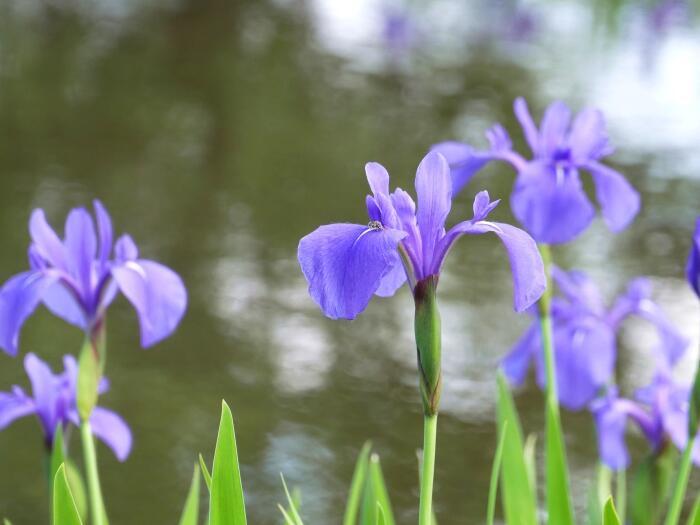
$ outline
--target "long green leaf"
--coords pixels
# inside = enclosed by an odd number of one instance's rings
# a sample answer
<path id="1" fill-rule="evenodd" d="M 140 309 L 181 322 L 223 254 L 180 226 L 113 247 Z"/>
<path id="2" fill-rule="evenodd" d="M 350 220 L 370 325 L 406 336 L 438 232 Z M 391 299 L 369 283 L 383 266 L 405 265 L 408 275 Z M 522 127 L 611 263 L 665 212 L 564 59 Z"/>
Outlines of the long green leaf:
<path id="1" fill-rule="evenodd" d="M 495 509 L 499 475 L 505 440 L 506 432 L 508 428 L 508 422 L 504 421 L 501 431 L 496 451 L 494 457 L 492 468 L 487 509 L 487 525 L 493 525 L 494 521 Z"/>
<path id="2" fill-rule="evenodd" d="M 603 525 L 621 525 L 619 517 L 615 509 L 613 502 L 612 497 L 609 497 L 606 502 L 604 507 L 603 514 Z"/>
<path id="3" fill-rule="evenodd" d="M 560 525 L 574 525 L 573 514 L 569 492 L 569 481 L 565 450 L 559 416 L 558 408 L 547 402 L 546 415 L 546 468 L 547 506 L 549 523 Z"/>
<path id="4" fill-rule="evenodd" d="M 53 486 L 53 525 L 83 525 L 74 501 L 65 473 L 65 468 L 63 464 L 58 468 L 55 476 Z"/>
<path id="5" fill-rule="evenodd" d="M 498 388 L 499 392 L 498 405 L 498 420 L 499 432 L 504 435 L 504 444 L 502 456 L 501 480 L 502 490 L 502 501 L 506 523 L 513 525 L 537 525 L 537 519 L 535 494 L 530 482 L 530 478 L 524 452 L 522 432 L 517 412 L 507 383 L 503 375 L 499 373 L 498 378 Z M 505 424 L 507 420 L 507 429 Z"/>
<path id="6" fill-rule="evenodd" d="M 297 506 L 289 491 L 285 481 L 284 476 L 280 474 L 285 494 L 289 507 L 289 514 L 285 513 L 285 518 L 287 515 L 291 516 L 294 525 L 303 525 L 303 522 L 297 509 Z"/>
<path id="7" fill-rule="evenodd" d="M 223 400 L 220 424 L 215 451 L 211 484 L 210 507 L 210 525 L 243 525 L 247 524 L 244 501 L 235 437 L 233 420 L 230 409 Z"/>
<path id="8" fill-rule="evenodd" d="M 700 525 L 700 494 L 696 499 L 693 506 L 691 513 L 687 522 L 687 525 Z"/>
<path id="9" fill-rule="evenodd" d="M 197 525 L 199 509 L 200 487 L 200 479 L 199 466 L 195 463 L 193 475 L 190 487 L 183 511 L 180 520 L 179 525 Z"/>
<path id="10" fill-rule="evenodd" d="M 377 506 L 377 522 L 376 520 L 377 525 L 387 525 L 387 524 L 384 511 L 380 503 L 378 501 Z"/>
<path id="11" fill-rule="evenodd" d="M 343 521 L 343 525 L 356 525 L 356 522 L 364 486 L 369 465 L 369 457 L 371 450 L 371 442 L 367 441 L 363 446 L 357 459 L 352 479 Z"/>
<path id="12" fill-rule="evenodd" d="M 629 521 L 635 525 L 655 525 L 659 523 L 663 514 L 666 510 L 672 485 L 674 468 L 678 455 L 674 447 L 667 447 L 660 453 L 653 453 L 643 460 L 638 466 L 632 479 L 631 489 L 629 497 L 628 514 Z"/>
<path id="13" fill-rule="evenodd" d="M 592 486 L 588 494 L 587 513 L 587 521 L 588 525 L 601 525 L 602 521 L 603 511 L 605 502 L 611 493 L 611 470 L 601 462 L 597 467 L 596 481 Z"/>
<path id="14" fill-rule="evenodd" d="M 211 489 L 211 476 L 208 469 L 205 461 L 201 453 L 199 455 L 199 463 L 201 471 L 203 477 L 208 491 L 212 490 Z"/>
<path id="15" fill-rule="evenodd" d="M 374 496 L 377 502 L 382 508 L 386 525 L 394 525 L 395 521 L 390 501 L 388 492 L 382 471 L 378 454 L 372 454 L 370 458 L 370 467 L 369 471 L 370 477 L 374 491 Z"/>

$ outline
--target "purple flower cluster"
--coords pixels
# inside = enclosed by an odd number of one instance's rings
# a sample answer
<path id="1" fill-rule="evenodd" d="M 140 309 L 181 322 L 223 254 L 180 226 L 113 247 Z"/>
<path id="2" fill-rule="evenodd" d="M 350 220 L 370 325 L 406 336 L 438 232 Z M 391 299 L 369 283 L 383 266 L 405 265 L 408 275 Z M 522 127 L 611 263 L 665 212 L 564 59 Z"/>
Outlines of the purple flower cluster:
<path id="1" fill-rule="evenodd" d="M 432 149 L 445 155 L 451 167 L 454 193 L 458 193 L 480 169 L 493 160 L 506 161 L 516 170 L 517 176 L 511 198 L 512 212 L 537 242 L 549 244 L 566 243 L 582 233 L 590 224 L 595 214 L 593 206 L 583 188 L 580 176 L 580 170 L 588 171 L 593 177 L 596 197 L 607 225 L 615 233 L 628 226 L 640 208 L 640 197 L 620 173 L 603 164 L 601 160 L 612 152 L 603 115 L 599 110 L 588 108 L 583 110 L 572 120 L 571 110 L 561 101 L 554 102 L 547 108 L 539 128 L 535 125 L 524 98 L 515 100 L 514 109 L 532 153 L 532 158 L 528 160 L 513 150 L 509 135 L 501 125 L 496 124 L 486 133 L 491 149 L 481 152 L 466 144 L 455 142 L 445 142 L 434 145 Z"/>
<path id="2" fill-rule="evenodd" d="M 61 374 L 54 374 L 49 366 L 34 354 L 30 353 L 25 356 L 24 364 L 32 389 L 32 396 L 28 395 L 20 386 L 14 386 L 10 392 L 0 392 L 0 431 L 19 418 L 31 415 L 37 416 L 43 430 L 47 447 L 51 448 L 55 432 L 59 425 L 66 429 L 71 424 L 76 426 L 80 423 L 76 403 L 76 390 L 78 367 L 75 358 L 69 355 L 63 356 L 64 370 Z M 89 418 L 94 435 L 106 443 L 120 461 L 124 461 L 131 452 L 132 438 L 129 428 L 122 418 L 112 411 L 101 407 L 96 407 Z M 103 393 L 108 390 L 109 385 L 106 379 L 101 380 L 98 392 Z"/>
<path id="3" fill-rule="evenodd" d="M 473 218 L 446 229 L 446 221 L 451 208 L 453 188 L 448 163 L 443 155 L 431 151 L 418 166 L 415 182 L 417 205 L 408 193 L 399 188 L 390 194 L 388 171 L 378 163 L 367 163 L 366 174 L 372 194 L 367 196 L 366 205 L 369 218 L 369 225 L 340 223 L 322 226 L 300 240 L 298 258 L 312 297 L 329 318 L 352 319 L 365 309 L 373 295 L 392 296 L 407 280 L 413 290 L 417 282 L 439 275 L 446 256 L 457 239 L 465 234 L 476 235 L 490 232 L 498 236 L 505 246 L 510 261 L 514 283 L 514 308 L 520 312 L 536 302 L 545 288 L 543 264 L 534 241 L 523 231 L 507 224 L 488 221 L 487 217 L 499 202 L 491 201 L 486 191 L 477 194 L 473 207 Z"/>

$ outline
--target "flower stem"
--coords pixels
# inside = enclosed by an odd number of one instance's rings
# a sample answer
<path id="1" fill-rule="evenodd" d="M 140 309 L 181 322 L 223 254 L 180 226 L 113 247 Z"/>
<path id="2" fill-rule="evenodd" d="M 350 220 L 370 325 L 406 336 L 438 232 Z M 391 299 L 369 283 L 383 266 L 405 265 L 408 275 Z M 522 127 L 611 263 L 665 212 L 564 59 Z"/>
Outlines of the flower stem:
<path id="1" fill-rule="evenodd" d="M 547 383 L 546 398 L 547 402 L 557 414 L 559 410 L 556 377 L 556 365 L 554 355 L 551 310 L 552 285 L 551 278 L 551 253 L 548 245 L 540 245 L 540 250 L 544 264 L 545 272 L 547 283 L 547 287 L 538 303 L 539 318 L 546 371 L 546 379 Z"/>
<path id="2" fill-rule="evenodd" d="M 615 506 L 621 523 L 625 524 L 626 504 L 626 469 L 621 469 L 617 472 L 616 481 L 616 497 Z"/>
<path id="3" fill-rule="evenodd" d="M 99 478 L 96 453 L 92 431 L 89 421 L 83 421 L 80 426 L 88 488 L 92 521 L 92 525 L 107 525 L 106 515 Z"/>
<path id="4" fill-rule="evenodd" d="M 679 520 L 685 495 L 686 489 L 692 466 L 692 455 L 694 440 L 688 440 L 687 444 L 681 459 L 680 469 L 676 481 L 669 510 L 665 521 L 665 525 L 676 525 Z"/>
<path id="5" fill-rule="evenodd" d="M 419 521 L 419 525 L 432 525 L 432 500 L 434 476 L 436 446 L 437 424 L 437 414 L 424 416 L 424 437 L 422 467 L 420 494 Z"/>

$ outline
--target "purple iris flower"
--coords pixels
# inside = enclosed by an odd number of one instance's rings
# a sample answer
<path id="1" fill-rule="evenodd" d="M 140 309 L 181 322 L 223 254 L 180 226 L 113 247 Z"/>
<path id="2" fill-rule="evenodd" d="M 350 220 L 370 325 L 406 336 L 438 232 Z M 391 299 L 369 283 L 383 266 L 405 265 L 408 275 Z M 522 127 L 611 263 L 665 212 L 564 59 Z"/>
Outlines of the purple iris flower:
<path id="1" fill-rule="evenodd" d="M 11 355 L 16 355 L 21 326 L 41 302 L 54 314 L 89 333 L 102 322 L 107 308 L 120 290 L 136 309 L 140 323 L 141 345 L 148 347 L 167 337 L 175 330 L 186 309 L 187 295 L 183 282 L 175 272 L 156 262 L 139 258 L 138 249 L 130 236 L 124 235 L 113 244 L 113 232 L 110 218 L 102 204 L 96 200 L 94 206 L 97 223 L 97 232 L 92 218 L 85 208 L 74 208 L 68 215 L 65 226 L 65 237 L 62 241 L 47 222 L 43 210 L 35 209 L 30 218 L 29 229 L 32 241 L 29 250 L 30 270 L 11 277 L 0 290 L 0 346 Z"/>
<path id="2" fill-rule="evenodd" d="M 452 169 L 453 191 L 456 195 L 478 170 L 492 160 L 502 160 L 512 165 L 517 172 L 514 190 L 511 196 L 511 206 L 514 214 L 536 241 L 549 244 L 566 243 L 581 233 L 590 225 L 595 214 L 594 209 L 582 186 L 579 172 L 583 169 L 592 175 L 597 199 L 606 223 L 612 231 L 619 232 L 628 226 L 639 210 L 641 198 L 621 174 L 600 162 L 602 158 L 613 152 L 609 142 L 604 117 L 600 111 L 589 108 L 582 110 L 571 123 L 571 110 L 561 101 L 554 102 L 547 109 L 538 130 L 523 98 L 517 98 L 514 105 L 515 113 L 522 127 L 533 156 L 532 160 L 527 160 L 512 149 L 512 143 L 504 128 L 497 123 L 486 133 L 491 146 L 488 151 L 478 151 L 469 145 L 456 142 L 446 142 L 435 145 L 432 149 L 445 155 Z"/>
<path id="3" fill-rule="evenodd" d="M 680 356 L 673 356 L 673 352 L 663 352 L 657 355 L 657 370 L 651 383 L 636 392 L 634 399 L 620 398 L 616 387 L 611 387 L 605 395 L 591 403 L 590 407 L 595 419 L 598 435 L 599 454 L 604 463 L 614 470 L 626 469 L 630 460 L 625 441 L 625 432 L 628 421 L 632 421 L 642 432 L 654 452 L 659 452 L 669 440 L 680 450 L 684 450 L 688 440 L 688 422 L 689 398 L 691 386 L 680 383 L 673 377 L 672 370 Z M 693 461 L 700 466 L 700 441 L 696 438 L 692 448 Z"/>
<path id="4" fill-rule="evenodd" d="M 81 423 L 76 407 L 76 390 L 78 367 L 76 360 L 70 354 L 63 357 L 65 371 L 59 374 L 54 374 L 48 365 L 32 353 L 28 353 L 24 360 L 25 369 L 31 383 L 32 395 L 28 395 L 20 386 L 14 386 L 10 392 L 0 392 L 0 431 L 17 419 L 25 416 L 36 415 L 42 427 L 47 447 L 51 449 L 55 431 L 60 423 L 65 429 L 71 424 L 77 426 Z M 108 409 L 96 407 L 89 418 L 93 434 L 109 446 L 120 461 L 124 461 L 129 455 L 132 444 L 132 437 L 129 427 L 120 416 Z M 109 389 L 107 380 L 101 379 L 98 392 L 103 393 Z"/>
<path id="5" fill-rule="evenodd" d="M 700 296 L 700 215 L 696 220 L 695 230 L 693 235 L 691 248 L 688 256 L 686 268 L 686 276 L 689 283 L 699 298 Z"/>
<path id="6" fill-rule="evenodd" d="M 368 163 L 365 168 L 372 195 L 367 195 L 366 202 L 369 219 L 369 225 L 340 223 L 321 226 L 300 240 L 298 258 L 312 297 L 329 318 L 353 319 L 365 309 L 373 295 L 390 296 L 408 280 L 413 291 L 417 282 L 439 274 L 446 256 L 456 240 L 464 234 L 480 234 L 491 232 L 498 236 L 504 244 L 510 260 L 514 283 L 514 306 L 517 311 L 523 311 L 539 298 L 545 287 L 543 264 L 534 241 L 523 231 L 510 225 L 487 221 L 487 216 L 499 202 L 491 202 L 487 191 L 480 192 L 473 202 L 474 217 L 446 230 L 445 223 L 451 207 L 452 187 L 448 162 L 442 154 L 431 152 L 422 160 L 417 170 L 415 184 L 418 201 L 416 205 L 408 193 L 399 188 L 389 193 L 389 173 L 379 163 Z"/>
<path id="7" fill-rule="evenodd" d="M 651 284 L 646 278 L 638 278 L 631 281 L 625 293 L 618 297 L 611 309 L 607 308 L 597 287 L 586 275 L 579 271 L 565 272 L 553 266 L 552 275 L 562 294 L 552 300 L 552 319 L 557 378 L 560 404 L 571 410 L 579 410 L 587 406 L 603 388 L 614 382 L 614 373 L 617 353 L 616 335 L 623 320 L 632 315 L 640 316 L 653 324 L 659 335 L 660 347 L 675 361 L 686 349 L 688 342 L 672 325 L 656 303 L 651 300 Z M 535 364 L 537 382 L 543 390 L 546 385 L 546 377 L 539 325 L 536 320 L 516 344 L 501 365 L 506 376 L 512 384 L 519 385 L 524 381 L 531 362 Z"/>

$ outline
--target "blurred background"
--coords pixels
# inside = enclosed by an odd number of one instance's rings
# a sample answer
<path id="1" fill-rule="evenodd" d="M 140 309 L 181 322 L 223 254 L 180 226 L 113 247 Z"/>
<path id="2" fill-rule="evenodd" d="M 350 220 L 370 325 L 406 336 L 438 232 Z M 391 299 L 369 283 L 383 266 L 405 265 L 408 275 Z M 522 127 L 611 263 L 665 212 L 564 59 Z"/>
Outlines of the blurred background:
<path id="1" fill-rule="evenodd" d="M 411 189 L 416 165 L 433 142 L 456 138 L 485 148 L 484 129 L 497 120 L 505 125 L 523 152 L 523 139 L 511 110 L 515 96 L 526 96 L 537 119 L 548 102 L 560 97 L 576 109 L 592 104 L 605 111 L 616 152 L 610 160 L 643 195 L 643 209 L 633 226 L 615 237 L 598 220 L 580 239 L 553 252 L 558 265 L 590 271 L 610 299 L 635 275 L 651 275 L 657 299 L 697 349 L 699 309 L 684 280 L 683 269 L 695 216 L 700 212 L 700 7 L 683 1 L 574 1 L 440 0 L 414 3 L 385 0 L 2 0 L 0 10 L 0 280 L 26 268 L 29 212 L 41 206 L 59 232 L 68 209 L 100 197 L 111 212 L 117 233 L 130 232 L 146 257 L 166 263 L 182 275 L 190 291 L 189 312 L 176 335 L 149 351 L 139 350 L 136 316 L 122 297 L 110 311 L 108 376 L 113 386 L 100 403 L 121 413 L 132 427 L 135 443 L 131 457 L 122 465 L 100 444 L 103 483 L 112 523 L 175 523 L 179 515 L 198 451 L 212 459 L 221 397 L 230 403 L 235 417 L 250 523 L 280 523 L 276 503 L 284 500 L 279 473 L 302 492 L 302 513 L 309 524 L 339 523 L 357 452 L 371 438 L 382 460 L 398 520 L 416 521 L 418 496 L 415 452 L 422 436 L 410 297 L 405 288 L 392 299 L 378 299 L 354 322 L 329 322 L 313 304 L 295 259 L 298 239 L 324 222 L 366 222 L 364 162 L 376 160 L 388 167 L 394 184 Z M 440 281 L 444 334 L 444 392 L 438 444 L 435 508 L 441 525 L 483 523 L 490 466 L 495 445 L 495 368 L 531 320 L 512 312 L 510 273 L 495 237 L 459 242 Z M 46 522 L 48 514 L 40 429 L 28 418 L 0 433 L 0 514 L 19 524 Z M 568 452 L 579 511 L 594 474 L 597 456 L 591 415 L 564 413 Z M 77 353 L 82 334 L 41 309 L 24 327 L 22 354 L 33 350 L 57 366 L 63 353 Z M 650 379 L 653 338 L 643 321 L 625 324 L 618 378 L 624 392 Z M 452 221 L 471 217 L 471 199 L 480 188 L 505 201 L 492 216 L 501 221 L 513 221 L 506 203 L 515 175 L 506 166 L 490 166 L 478 175 L 453 206 Z M 526 432 L 543 429 L 543 396 L 531 382 L 516 396 Z M 27 384 L 20 360 L 1 354 L 0 389 Z M 645 443 L 632 437 L 636 457 L 645 451 Z M 72 454 L 81 455 L 75 435 Z"/>

